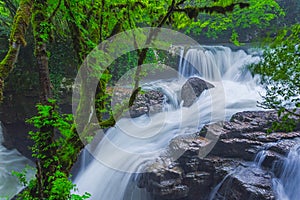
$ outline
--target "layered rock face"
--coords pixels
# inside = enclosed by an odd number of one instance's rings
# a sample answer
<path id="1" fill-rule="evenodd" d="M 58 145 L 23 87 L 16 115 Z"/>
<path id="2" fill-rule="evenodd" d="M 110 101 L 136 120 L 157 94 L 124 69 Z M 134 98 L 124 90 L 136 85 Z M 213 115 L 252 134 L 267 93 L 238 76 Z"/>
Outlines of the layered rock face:
<path id="1" fill-rule="evenodd" d="M 289 150 L 296 145 L 300 143 L 300 130 L 299 125 L 294 132 L 287 133 L 279 132 L 268 134 L 265 132 L 271 125 L 272 121 L 278 120 L 276 112 L 272 111 L 264 112 L 244 112 L 235 114 L 230 121 L 222 124 L 216 124 L 206 125 L 200 132 L 187 136 L 173 139 L 170 144 L 168 152 L 149 164 L 146 168 L 144 173 L 140 175 L 139 183 L 139 187 L 147 189 L 153 197 L 153 199 L 162 200 L 169 199 L 190 200 L 219 199 L 238 200 L 245 199 L 258 200 L 276 199 L 276 195 L 272 188 L 272 177 L 280 175 L 280 166 Z"/>

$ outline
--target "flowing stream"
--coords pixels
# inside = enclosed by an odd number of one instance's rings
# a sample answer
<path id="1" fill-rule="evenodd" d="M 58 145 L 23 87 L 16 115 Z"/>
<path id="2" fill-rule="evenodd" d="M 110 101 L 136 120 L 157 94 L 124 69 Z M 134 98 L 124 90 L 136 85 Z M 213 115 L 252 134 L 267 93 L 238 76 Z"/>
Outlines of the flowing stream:
<path id="1" fill-rule="evenodd" d="M 3 145 L 2 147 L 3 138 L 2 127 L 0 123 L 0 199 L 9 199 L 11 198 L 20 191 L 23 187 L 15 176 L 12 175 L 12 171 L 17 171 L 19 172 L 27 166 L 33 166 L 33 163 L 29 160 L 24 157 L 16 150 L 7 150 Z M 33 170 L 28 170 L 28 175 L 27 173 L 28 178 L 32 177 L 33 175 Z"/>
<path id="2" fill-rule="evenodd" d="M 250 110 L 257 110 L 256 103 L 260 98 L 259 92 L 264 92 L 246 69 L 245 65 L 256 62 L 260 59 L 257 56 L 251 55 L 242 50 L 234 51 L 227 47 L 219 46 L 205 46 L 203 47 L 193 47 L 184 50 L 182 47 L 179 68 L 180 78 L 172 80 L 158 80 L 154 82 L 146 84 L 146 88 L 160 89 L 162 91 L 169 91 L 165 93 L 167 99 L 165 107 L 174 109 L 164 109 L 164 112 L 152 115 L 144 115 L 140 117 L 132 119 L 128 118 L 123 118 L 117 122 L 116 126 L 108 130 L 105 136 L 96 147 L 87 146 L 86 148 L 93 153 L 94 159 L 89 165 L 83 164 L 85 169 L 81 170 L 74 181 L 78 188 L 80 194 L 87 192 L 91 194 L 94 200 L 122 200 L 126 199 L 139 200 L 149 199 L 147 192 L 136 187 L 134 181 L 137 173 L 142 172 L 143 167 L 149 160 L 154 159 L 165 150 L 171 139 L 179 135 L 192 133 L 200 129 L 205 124 L 222 120 L 229 119 L 231 115 L 239 111 Z M 178 92 L 186 79 L 182 77 L 189 77 L 192 76 L 198 76 L 212 83 L 216 87 L 203 92 L 196 102 L 190 107 L 182 107 L 179 101 Z"/>

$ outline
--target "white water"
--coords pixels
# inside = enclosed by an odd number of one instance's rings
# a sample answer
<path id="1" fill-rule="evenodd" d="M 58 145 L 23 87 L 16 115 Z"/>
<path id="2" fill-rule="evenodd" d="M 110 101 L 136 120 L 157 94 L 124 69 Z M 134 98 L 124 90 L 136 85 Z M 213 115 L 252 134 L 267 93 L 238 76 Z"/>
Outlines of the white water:
<path id="1" fill-rule="evenodd" d="M 228 177 L 235 173 L 240 169 L 238 168 L 235 169 L 231 172 L 229 173 L 221 180 L 219 184 L 217 184 L 211 192 L 208 199 L 210 200 L 214 200 L 214 199 L 216 196 L 218 192 L 218 191 L 221 187 Z"/>
<path id="2" fill-rule="evenodd" d="M 277 168 L 282 171 L 277 179 L 272 172 L 274 178 L 272 180 L 273 190 L 276 196 L 276 199 L 281 200 L 300 200 L 300 189 L 299 191 L 300 185 L 300 146 L 299 144 L 292 148 L 283 162 L 279 164 L 276 162 L 272 169 Z M 236 168 L 226 175 L 221 182 L 217 185 L 215 187 L 210 194 L 209 200 L 213 200 L 216 196 L 218 191 L 221 187 L 227 178 L 233 174 L 238 173 L 242 174 L 243 170 Z M 249 167 L 255 166 L 261 168 L 264 161 L 267 155 L 267 150 L 271 144 L 270 142 L 269 146 L 266 146 L 266 149 L 259 151 L 256 156 L 253 163 Z"/>
<path id="3" fill-rule="evenodd" d="M 2 145 L 3 139 L 1 122 L 0 125 L 0 199 L 9 199 L 11 198 L 21 190 L 23 186 L 21 185 L 16 177 L 11 174 L 12 171 L 17 171 L 19 172 L 27 166 L 25 165 L 33 165 L 29 160 L 24 157 L 16 150 L 8 150 L 3 146 Z M 34 173 L 30 169 L 29 172 L 28 177 L 32 177 Z"/>
<path id="4" fill-rule="evenodd" d="M 292 148 L 284 162 L 282 168 L 282 172 L 279 179 L 275 178 L 273 180 L 273 187 L 277 194 L 277 198 L 281 200 L 299 200 L 300 198 L 300 149 L 300 145 L 298 145 L 293 148 Z"/>
<path id="5" fill-rule="evenodd" d="M 249 73 L 244 70 L 245 63 L 249 63 L 256 62 L 258 58 L 247 54 L 243 51 L 232 52 L 228 47 L 205 47 L 205 52 L 196 48 L 191 48 L 184 54 L 189 58 L 181 59 L 179 70 L 185 77 L 197 74 L 214 84 L 215 88 L 203 92 L 198 101 L 188 108 L 178 106 L 178 104 L 170 106 L 176 109 L 168 109 L 164 112 L 148 116 L 145 115 L 138 118 L 132 119 L 124 118 L 118 121 L 116 127 L 112 128 L 107 131 L 106 135 L 95 149 L 91 150 L 95 158 L 84 170 L 79 173 L 74 182 L 77 186 L 80 193 L 89 192 L 94 200 L 124 200 L 122 199 L 142 200 L 146 199 L 147 193 L 134 187 L 132 183 L 134 181 L 135 173 L 141 172 L 144 164 L 148 161 L 155 158 L 164 151 L 171 139 L 179 135 L 192 133 L 200 129 L 204 124 L 229 119 L 231 115 L 239 111 L 250 110 L 257 110 L 256 103 L 260 98 L 258 91 L 264 92 L 251 77 Z M 158 80 L 153 84 L 147 84 L 147 87 L 164 88 L 162 91 L 169 91 L 166 95 L 169 99 L 170 104 L 177 102 L 176 95 L 184 80 L 181 79 L 168 82 Z M 189 70 L 190 66 L 188 61 L 198 68 L 200 73 Z"/>
<path id="6" fill-rule="evenodd" d="M 189 77 L 191 76 L 198 75 L 205 78 L 206 80 L 217 81 L 221 78 L 222 80 L 241 81 L 248 81 L 252 78 L 249 72 L 243 67 L 249 64 L 259 61 L 259 58 L 246 53 L 244 50 L 232 51 L 229 47 L 219 46 L 215 47 L 211 46 L 202 46 L 188 49 L 185 54 L 184 59 L 180 59 L 179 68 L 179 73 L 185 77 Z"/>

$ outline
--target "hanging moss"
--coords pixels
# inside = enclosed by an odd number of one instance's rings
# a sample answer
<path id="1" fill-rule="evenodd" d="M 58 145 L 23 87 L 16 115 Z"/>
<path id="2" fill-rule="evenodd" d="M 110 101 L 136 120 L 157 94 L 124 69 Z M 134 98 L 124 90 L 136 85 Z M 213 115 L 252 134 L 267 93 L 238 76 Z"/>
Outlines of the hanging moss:
<path id="1" fill-rule="evenodd" d="M 31 10 L 33 5 L 33 1 L 29 0 L 21 0 L 20 3 L 19 7 L 14 18 L 14 21 L 12 25 L 9 44 L 9 48 L 8 52 L 3 60 L 1 61 L 0 66 L 0 101 L 4 100 L 3 99 L 3 95 L 4 81 L 12 70 L 17 60 L 19 52 L 21 45 L 25 46 L 26 44 L 25 37 L 26 31 L 29 25 L 31 16 Z"/>

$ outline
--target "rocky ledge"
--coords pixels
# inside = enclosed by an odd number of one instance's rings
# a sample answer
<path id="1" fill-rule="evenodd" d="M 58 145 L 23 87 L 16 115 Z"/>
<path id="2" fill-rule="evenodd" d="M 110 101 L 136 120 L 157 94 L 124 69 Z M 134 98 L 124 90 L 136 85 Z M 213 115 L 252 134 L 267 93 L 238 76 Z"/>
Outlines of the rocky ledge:
<path id="1" fill-rule="evenodd" d="M 280 175 L 280 167 L 271 168 L 274 166 L 280 166 L 289 150 L 296 145 L 300 143 L 300 126 L 298 125 L 293 132 L 286 133 L 282 132 L 275 132 L 267 135 L 266 130 L 271 127 L 271 122 L 278 120 L 276 112 L 272 111 L 263 112 L 258 110 L 257 112 L 243 112 L 235 114 L 229 122 L 219 123 L 204 126 L 200 132 L 188 136 L 176 138 L 172 140 L 169 146 L 168 152 L 149 164 L 145 169 L 145 172 L 140 175 L 138 185 L 142 188 L 146 188 L 155 199 L 163 200 L 167 199 L 188 200 L 220 199 L 237 200 L 243 199 L 254 200 L 265 200 L 276 199 L 276 195 L 272 189 L 272 177 Z"/>

